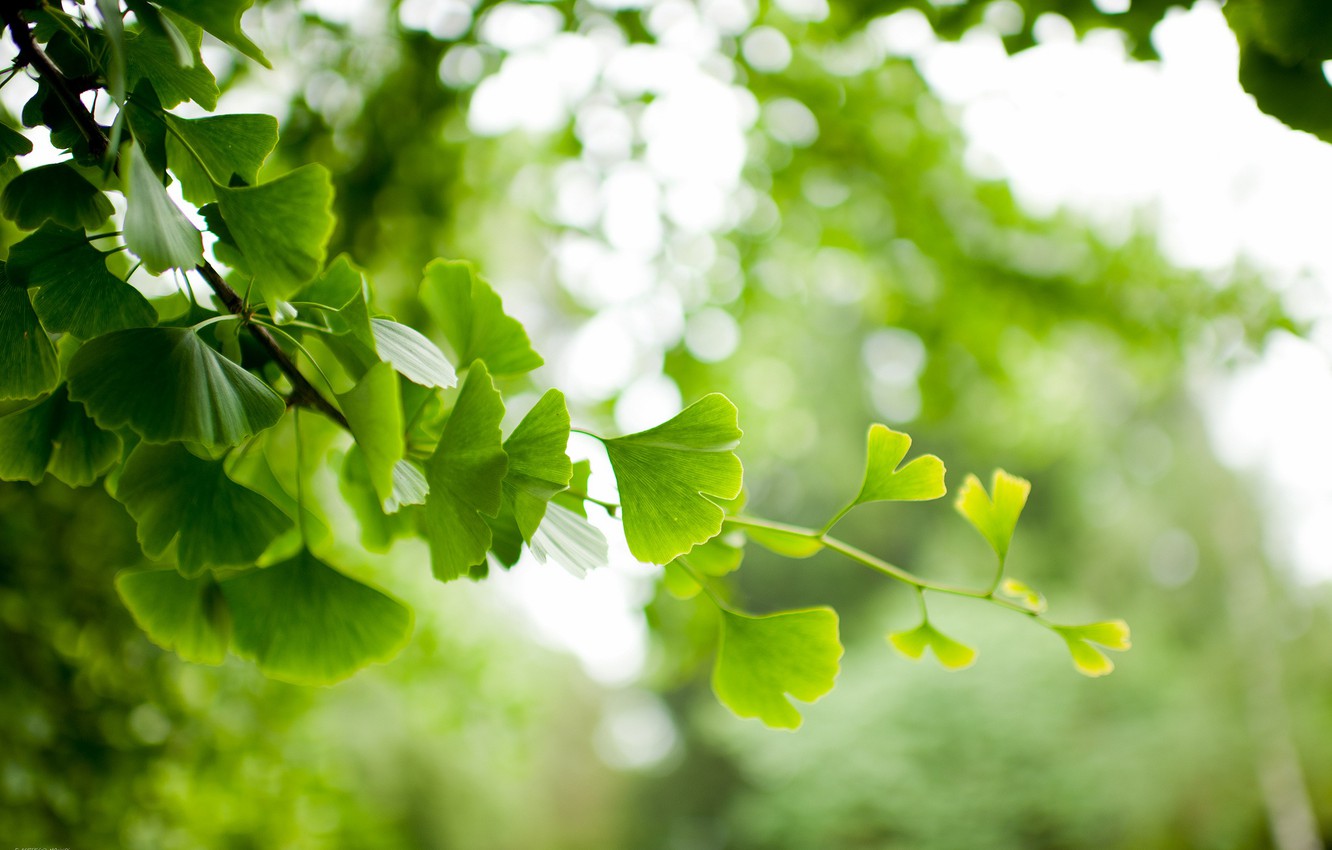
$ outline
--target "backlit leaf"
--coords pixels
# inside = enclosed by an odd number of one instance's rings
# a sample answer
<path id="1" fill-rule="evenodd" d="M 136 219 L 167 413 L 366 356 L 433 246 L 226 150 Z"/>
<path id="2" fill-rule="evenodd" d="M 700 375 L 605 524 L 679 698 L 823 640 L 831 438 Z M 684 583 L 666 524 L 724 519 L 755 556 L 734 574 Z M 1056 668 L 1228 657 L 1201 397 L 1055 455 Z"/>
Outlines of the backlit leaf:
<path id="1" fill-rule="evenodd" d="M 0 213 L 26 230 L 33 230 L 49 219 L 68 228 L 93 229 L 103 224 L 114 211 L 109 199 L 67 162 L 29 168 L 11 180 L 0 195 Z"/>
<path id="2" fill-rule="evenodd" d="M 231 236 L 243 254 L 260 290 L 268 301 L 288 300 L 324 268 L 327 242 L 332 232 L 334 222 L 331 210 L 333 191 L 327 169 L 317 164 L 308 164 L 271 181 L 254 186 L 236 188 L 214 187 L 218 208 Z"/>
<path id="3" fill-rule="evenodd" d="M 531 536 L 530 549 L 540 563 L 555 562 L 577 578 L 584 578 L 589 571 L 607 564 L 609 548 L 605 536 L 583 517 L 557 503 L 551 503 L 546 510 L 544 518 Z"/>
<path id="4" fill-rule="evenodd" d="M 425 529 L 431 552 L 433 574 L 442 581 L 452 580 L 467 573 L 471 567 L 484 562 L 493 534 L 481 514 L 495 518 L 501 507 L 502 485 L 508 462 L 501 443 L 500 424 L 505 408 L 483 363 L 477 362 L 471 368 L 435 451 L 426 464 L 426 475 L 430 490 L 425 505 Z"/>
<path id="5" fill-rule="evenodd" d="M 158 6 L 172 11 L 198 24 L 213 36 L 235 48 L 243 54 L 267 67 L 272 67 L 258 47 L 240 29 L 241 16 L 252 4 L 254 0 L 156 0 Z"/>
<path id="6" fill-rule="evenodd" d="M 259 169 L 278 141 L 278 121 L 272 116 L 260 114 L 231 114 L 188 119 L 166 113 L 164 118 L 170 130 L 166 140 L 167 157 L 173 171 L 180 181 L 182 193 L 189 202 L 201 205 L 215 200 L 214 185 L 231 186 L 233 175 L 250 185 L 256 184 Z"/>
<path id="7" fill-rule="evenodd" d="M 149 80 L 162 107 L 171 108 L 185 101 L 193 101 L 209 112 L 216 107 L 219 93 L 215 78 L 202 61 L 201 52 L 203 30 L 194 24 L 164 15 L 163 20 L 170 21 L 180 33 L 192 56 L 192 63 L 188 65 L 179 62 L 180 45 L 173 36 L 145 29 L 128 35 L 126 40 L 127 80 L 129 90 L 135 91 L 140 80 Z"/>
<path id="8" fill-rule="evenodd" d="M 129 144 L 129 157 L 121 157 L 122 168 L 128 165 L 128 205 L 124 223 L 124 236 L 127 247 L 142 260 L 145 268 L 152 274 L 159 274 L 171 268 L 192 269 L 202 261 L 202 236 L 170 198 L 163 184 L 158 180 L 137 144 Z"/>
<path id="9" fill-rule="evenodd" d="M 1031 486 L 1029 482 L 1000 470 L 995 470 L 992 481 L 993 501 L 975 475 L 968 475 L 958 493 L 955 508 L 982 534 L 1001 560 L 1006 559 L 1011 539 L 1017 522 L 1026 503 Z"/>
<path id="10" fill-rule="evenodd" d="M 190 662 L 215 665 L 224 662 L 231 633 L 231 616 L 220 588 L 210 575 L 188 580 L 174 570 L 129 570 L 116 575 L 116 588 L 123 602 L 138 624 L 153 642 Z"/>
<path id="11" fill-rule="evenodd" d="M 545 514 L 549 500 L 557 493 L 567 488 L 573 469 L 565 451 L 570 431 L 570 420 L 563 394 L 552 388 L 546 392 L 515 429 L 502 446 L 509 460 L 503 487 L 513 502 L 515 519 L 524 540 L 530 542 Z"/>
<path id="12" fill-rule="evenodd" d="M 105 254 L 93 247 L 81 230 L 71 230 L 49 222 L 11 248 L 7 270 L 13 282 L 26 287 L 40 287 L 33 301 L 33 307 L 45 326 L 52 332 L 69 332 L 82 339 L 89 339 L 115 330 L 156 325 L 157 314 L 150 302 L 134 287 L 111 273 L 106 267 Z"/>
<path id="13" fill-rule="evenodd" d="M 0 480 L 22 480 L 38 484 L 48 471 L 58 479 L 71 486 L 86 486 L 114 466 L 121 456 L 122 441 L 116 434 L 102 430 L 87 416 L 83 406 L 69 400 L 63 386 L 45 400 L 0 417 Z"/>
<path id="14" fill-rule="evenodd" d="M 70 398 L 82 402 L 101 427 L 109 429 L 127 426 L 149 443 L 188 441 L 210 446 L 231 446 L 276 423 L 286 408 L 282 398 L 266 384 L 207 345 L 189 328 L 143 328 L 119 331 L 92 339 L 84 344 L 70 361 L 68 377 Z"/>
<path id="15" fill-rule="evenodd" d="M 775 553 L 788 558 L 799 559 L 811 557 L 823 548 L 822 542 L 815 536 L 795 530 L 789 530 L 773 526 L 742 526 L 742 530 L 749 539 Z"/>
<path id="16" fill-rule="evenodd" d="M 384 318 L 373 318 L 370 322 L 376 349 L 380 356 L 411 381 L 421 385 L 448 388 L 456 385 L 457 377 L 454 368 L 435 344 L 411 327 Z"/>
<path id="17" fill-rule="evenodd" d="M 24 155 L 32 151 L 32 144 L 23 134 L 0 122 L 0 165 L 15 157 Z"/>
<path id="18" fill-rule="evenodd" d="M 505 376 L 522 374 L 543 365 L 543 360 L 533 349 L 522 325 L 504 312 L 501 298 L 486 281 L 477 275 L 471 263 L 439 259 L 427 265 L 420 291 L 421 301 L 443 330 L 461 365 L 483 359 L 494 376 Z"/>
<path id="19" fill-rule="evenodd" d="M 221 461 L 204 461 L 178 445 L 160 446 L 142 443 L 130 454 L 114 494 L 138 524 L 138 538 L 146 554 L 155 559 L 164 556 L 174 542 L 177 565 L 184 576 L 193 577 L 210 568 L 249 566 L 255 564 L 270 544 L 293 525 L 292 520 L 267 498 L 227 478 Z"/>
<path id="20" fill-rule="evenodd" d="M 734 499 L 742 488 L 742 467 L 733 451 L 741 437 L 736 408 L 724 395 L 709 394 L 667 422 L 646 431 L 604 441 L 618 484 L 625 534 L 631 553 L 640 561 L 664 564 L 717 534 L 721 528 L 725 511 L 705 496 Z"/>
<path id="21" fill-rule="evenodd" d="M 413 625 L 412 611 L 390 595 L 351 578 L 304 551 L 292 559 L 261 569 L 252 570 L 221 582 L 222 592 L 229 604 L 233 620 L 232 649 L 239 657 L 254 660 L 261 671 L 272 678 L 303 685 L 327 685 L 340 681 L 372 663 L 389 661 L 409 642 Z"/>
<path id="22" fill-rule="evenodd" d="M 919 661 L 927 647 L 931 649 L 939 663 L 947 670 L 960 670 L 972 665 L 977 657 L 977 650 L 945 635 L 933 627 L 929 621 L 925 621 L 913 629 L 888 635 L 888 640 L 895 649 L 908 658 Z"/>
<path id="23" fill-rule="evenodd" d="M 392 499 L 394 491 L 394 467 L 403 459 L 405 445 L 397 375 L 390 363 L 379 363 L 368 371 L 351 391 L 338 395 L 339 403 L 362 453 L 372 484 L 381 504 L 386 504 Z"/>
<path id="24" fill-rule="evenodd" d="M 54 346 L 49 336 L 42 327 L 32 306 L 26 289 L 9 281 L 0 263 L 0 365 L 0 399 L 17 399 L 36 398 L 53 390 L 61 377 Z"/>
<path id="25" fill-rule="evenodd" d="M 894 431 L 881 424 L 874 424 L 869 431 L 866 470 L 860 491 L 852 504 L 860 504 L 875 501 L 931 500 L 942 497 L 946 491 L 944 480 L 945 469 L 941 460 L 933 455 L 919 456 L 899 469 L 899 465 L 909 449 L 912 441 L 908 435 Z"/>
<path id="26" fill-rule="evenodd" d="M 1052 626 L 1053 630 L 1063 638 L 1078 671 L 1084 675 L 1091 677 L 1106 676 L 1114 670 L 1114 664 L 1100 649 L 1123 651 L 1131 649 L 1131 635 L 1127 623 L 1121 619 L 1076 626 Z"/>
<path id="27" fill-rule="evenodd" d="M 816 608 L 753 617 L 723 609 L 720 644 L 712 678 L 713 689 L 720 701 L 740 717 L 756 717 L 770 727 L 796 729 L 803 720 L 786 695 L 807 702 L 815 701 L 832 689 L 843 651 L 838 635 L 838 616 L 832 609 Z"/>

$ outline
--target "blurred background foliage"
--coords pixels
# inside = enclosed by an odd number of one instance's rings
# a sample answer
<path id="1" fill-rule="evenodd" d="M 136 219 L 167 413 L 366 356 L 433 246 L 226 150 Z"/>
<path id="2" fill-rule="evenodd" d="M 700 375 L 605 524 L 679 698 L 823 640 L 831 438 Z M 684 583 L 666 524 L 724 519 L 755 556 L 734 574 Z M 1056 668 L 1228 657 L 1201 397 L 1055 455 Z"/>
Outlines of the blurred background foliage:
<path id="1" fill-rule="evenodd" d="M 333 243 L 368 268 L 382 304 L 394 310 L 435 255 L 475 259 L 521 318 L 550 365 L 536 379 L 567 389 L 582 424 L 633 430 L 712 390 L 728 393 L 741 409 L 750 504 L 760 516 L 818 525 L 856 486 L 868 423 L 886 421 L 949 462 L 949 485 L 1000 464 L 1034 482 L 1009 569 L 1053 598 L 1064 621 L 1126 615 L 1136 644 L 1108 680 L 1081 679 L 1046 634 L 976 606 L 939 604 L 935 619 L 983 651 L 977 667 L 957 675 L 895 657 L 882 635 L 912 622 L 908 595 L 829 556 L 786 562 L 752 546 L 731 590 L 755 610 L 828 602 L 841 610 L 847 653 L 836 691 L 809 710 L 801 732 L 781 735 L 727 714 L 708 694 L 711 609 L 653 589 L 643 603 L 652 643 L 640 682 L 610 685 L 590 680 L 574 658 L 539 644 L 487 584 L 437 586 L 408 545 L 379 558 L 347 548 L 385 586 L 417 602 L 417 637 L 400 658 L 327 691 L 267 682 L 249 666 L 193 667 L 149 644 L 116 599 L 111 577 L 137 557 L 130 520 L 100 489 L 0 488 L 0 837 L 11 844 L 83 847 L 724 848 L 1310 848 L 1332 837 L 1332 596 L 1269 563 L 1251 490 L 1214 457 L 1189 382 L 1251 358 L 1272 335 L 1299 331 L 1257 274 L 1239 268 L 1223 280 L 1170 267 L 1147 231 L 1109 235 L 1070 215 L 1034 218 L 1001 185 L 967 173 L 961 133 L 910 62 L 890 56 L 879 36 L 884 14 L 904 5 L 661 0 L 642 8 L 449 0 L 299 4 L 270 0 L 246 18 L 276 72 L 209 56 L 227 90 L 222 111 L 272 110 L 284 123 L 275 172 L 314 159 L 334 171 L 339 227 Z M 983 543 L 943 503 L 863 507 L 844 526 L 857 545 L 938 578 L 978 584 L 989 578 Z M 1080 28 L 1104 21 L 1092 4 L 1029 0 L 1009 46 L 1024 46 L 1037 12 L 1062 11 Z M 1138 3 L 1115 21 L 1137 54 L 1168 3 Z M 971 1 L 928 10 L 945 36 L 985 23 L 987 4 Z"/>

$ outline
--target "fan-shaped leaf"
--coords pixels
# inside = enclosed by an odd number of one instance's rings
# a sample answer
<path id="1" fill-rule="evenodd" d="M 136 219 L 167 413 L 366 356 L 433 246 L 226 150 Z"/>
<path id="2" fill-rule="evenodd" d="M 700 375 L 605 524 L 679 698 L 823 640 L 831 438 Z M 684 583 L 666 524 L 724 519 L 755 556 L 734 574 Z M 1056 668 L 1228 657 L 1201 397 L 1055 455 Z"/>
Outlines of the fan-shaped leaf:
<path id="1" fill-rule="evenodd" d="M 370 324 L 376 349 L 379 355 L 408 379 L 422 386 L 448 388 L 456 385 L 457 378 L 455 370 L 435 344 L 411 327 L 383 318 L 370 319 Z"/>
<path id="2" fill-rule="evenodd" d="M 1113 620 L 1077 626 L 1053 626 L 1054 631 L 1063 638 L 1078 671 L 1084 675 L 1091 677 L 1106 676 L 1114 670 L 1114 663 L 1102 652 L 1101 648 L 1122 652 L 1131 648 L 1130 629 L 1124 620 Z"/>
<path id="3" fill-rule="evenodd" d="M 178 445 L 156 446 L 142 442 L 131 454 L 120 477 L 115 494 L 138 524 L 138 537 L 146 554 L 160 559 L 174 542 L 179 572 L 190 578 L 210 568 L 252 566 L 278 536 L 293 526 L 292 520 L 267 498 L 229 479 L 223 469 L 223 462 L 202 460 Z"/>
<path id="4" fill-rule="evenodd" d="M 224 661 L 231 632 L 231 616 L 220 588 L 210 575 L 188 580 L 174 570 L 134 570 L 121 572 L 116 578 L 117 591 L 138 624 L 153 642 L 191 662 L 216 665 Z"/>
<path id="5" fill-rule="evenodd" d="M 894 431 L 881 424 L 874 424 L 869 431 L 866 470 L 861 489 L 853 503 L 857 505 L 870 501 L 930 500 L 942 497 L 946 491 L 944 480 L 945 469 L 941 460 L 933 455 L 919 456 L 899 469 L 899 465 L 909 449 L 912 441 L 908 435 Z"/>
<path id="6" fill-rule="evenodd" d="M 991 486 L 993 501 L 975 475 L 968 475 L 959 492 L 954 506 L 985 538 L 1002 562 L 1006 558 L 1015 526 L 1026 503 L 1031 486 L 1029 482 L 1000 470 L 995 470 Z"/>
<path id="7" fill-rule="evenodd" d="M 128 88 L 133 92 L 141 80 L 149 80 L 162 107 L 171 108 L 189 99 L 210 112 L 216 107 L 219 93 L 215 78 L 202 61 L 201 52 L 203 30 L 194 24 L 167 15 L 162 19 L 174 25 L 181 35 L 193 60 L 188 65 L 179 61 L 180 45 L 172 36 L 147 29 L 128 35 L 125 43 Z"/>
<path id="8" fill-rule="evenodd" d="M 324 268 L 327 241 L 332 232 L 334 222 L 331 210 L 333 191 L 327 169 L 317 164 L 309 164 L 260 185 L 240 188 L 214 187 L 218 208 L 232 238 L 243 254 L 259 288 L 269 301 L 288 300 Z"/>
<path id="9" fill-rule="evenodd" d="M 703 494 L 725 499 L 736 498 L 742 487 L 742 467 L 733 451 L 741 437 L 736 408 L 725 396 L 714 394 L 704 397 L 667 422 L 645 431 L 604 442 L 618 483 L 626 539 L 632 554 L 641 561 L 664 564 L 720 532 L 725 512 Z"/>
<path id="10" fill-rule="evenodd" d="M 121 158 L 122 167 L 128 164 L 128 206 L 124 223 L 124 235 L 127 247 L 142 260 L 146 269 L 155 275 L 172 268 L 192 269 L 202 261 L 202 236 L 169 197 L 163 184 L 158 180 L 137 144 L 131 144 L 129 156 Z"/>
<path id="11" fill-rule="evenodd" d="M 215 37 L 235 48 L 243 54 L 267 67 L 272 67 L 258 47 L 240 29 L 241 16 L 252 4 L 254 0 L 156 0 L 158 5 L 174 12 L 198 24 Z"/>
<path id="12" fill-rule="evenodd" d="M 340 681 L 372 663 L 390 661 L 411 638 L 413 618 L 411 610 L 388 594 L 349 577 L 304 551 L 292 559 L 270 567 L 249 571 L 221 583 L 223 594 L 229 604 L 233 620 L 233 650 L 238 656 L 254 660 L 262 672 L 273 678 L 304 685 L 325 685 Z"/>
<path id="13" fill-rule="evenodd" d="M 32 152 L 32 144 L 23 134 L 0 122 L 0 165 L 15 157 Z"/>
<path id="14" fill-rule="evenodd" d="M 533 350 L 523 326 L 504 312 L 501 298 L 486 281 L 478 276 L 470 262 L 440 260 L 427 265 L 419 296 L 432 317 L 442 328 L 461 365 L 483 359 L 494 376 L 521 375 L 542 365 L 544 360 Z"/>
<path id="15" fill-rule="evenodd" d="M 25 230 L 33 230 L 49 219 L 68 228 L 95 228 L 104 223 L 114 211 L 110 200 L 67 162 L 63 162 L 31 168 L 12 179 L 0 195 L 0 212 Z"/>
<path id="16" fill-rule="evenodd" d="M 201 205 L 215 200 L 214 185 L 231 186 L 233 175 L 250 185 L 256 184 L 259 169 L 277 143 L 278 127 L 275 117 L 261 114 L 233 114 L 186 119 L 167 113 L 163 117 L 171 131 L 166 140 L 168 162 L 181 183 L 182 194 L 190 202 Z"/>
<path id="17" fill-rule="evenodd" d="M 26 289 L 10 282 L 4 272 L 4 266 L 0 263 L 0 364 L 0 399 L 15 399 L 36 398 L 54 389 L 60 378 L 60 371 L 53 342 L 41 325 L 31 303 Z"/>
<path id="18" fill-rule="evenodd" d="M 433 573 L 442 581 L 451 580 L 467 573 L 472 566 L 483 563 L 493 535 L 482 514 L 495 518 L 501 507 L 502 485 L 508 462 L 501 443 L 500 424 L 505 408 L 483 363 L 477 362 L 471 368 L 436 449 L 426 466 L 429 493 L 425 505 L 425 528 L 431 551 Z"/>
<path id="19" fill-rule="evenodd" d="M 977 657 L 977 650 L 951 638 L 935 629 L 931 623 L 925 621 L 913 629 L 888 635 L 888 639 L 892 646 L 905 656 L 914 660 L 920 660 L 926 648 L 932 649 L 937 660 L 946 670 L 960 670 L 972 665 Z"/>
<path id="20" fill-rule="evenodd" d="M 513 502 L 515 520 L 524 540 L 530 543 L 545 514 L 548 502 L 557 493 L 567 488 L 573 471 L 571 462 L 565 452 L 570 431 L 570 420 L 563 394 L 552 388 L 546 392 L 504 442 L 503 448 L 508 458 L 508 468 L 504 483 L 505 493 Z"/>
<path id="21" fill-rule="evenodd" d="M 45 326 L 53 332 L 69 332 L 82 339 L 89 339 L 115 330 L 156 325 L 157 315 L 151 303 L 134 287 L 108 271 L 103 253 L 92 246 L 82 231 L 68 229 L 47 221 L 41 228 L 13 246 L 7 268 L 12 281 L 26 287 L 40 287 L 32 305 Z"/>
<path id="22" fill-rule="evenodd" d="M 351 391 L 338 396 L 340 405 L 363 456 L 372 484 L 381 504 L 385 505 L 393 499 L 395 466 L 403 459 L 405 444 L 397 374 L 390 363 L 379 363 L 368 371 Z"/>
<path id="23" fill-rule="evenodd" d="M 69 486 L 86 486 L 112 467 L 121 458 L 122 442 L 119 436 L 101 429 L 87 416 L 83 406 L 68 399 L 66 388 L 62 386 L 46 399 L 0 418 L 0 479 L 39 483 L 47 471 Z"/>
<path id="24" fill-rule="evenodd" d="M 770 727 L 796 729 L 803 720 L 786 695 L 807 702 L 816 700 L 832 689 L 843 651 L 838 635 L 838 616 L 831 608 L 816 608 L 758 616 L 751 616 L 726 610 L 722 611 L 721 637 L 712 678 L 713 689 L 720 701 L 740 717 L 756 717 Z"/>
<path id="25" fill-rule="evenodd" d="M 531 536 L 530 547 L 533 554 L 541 564 L 553 560 L 576 578 L 584 578 L 590 570 L 606 565 L 608 561 L 608 543 L 601 531 L 591 525 L 587 520 L 560 504 L 551 503 L 545 513 L 544 518 Z"/>
<path id="26" fill-rule="evenodd" d="M 119 331 L 92 339 L 83 345 L 68 364 L 69 397 L 82 402 L 101 427 L 112 429 L 127 426 L 149 443 L 188 441 L 210 446 L 230 446 L 276 423 L 286 408 L 282 399 L 267 385 L 205 344 L 193 330 L 186 328 L 147 328 Z"/>

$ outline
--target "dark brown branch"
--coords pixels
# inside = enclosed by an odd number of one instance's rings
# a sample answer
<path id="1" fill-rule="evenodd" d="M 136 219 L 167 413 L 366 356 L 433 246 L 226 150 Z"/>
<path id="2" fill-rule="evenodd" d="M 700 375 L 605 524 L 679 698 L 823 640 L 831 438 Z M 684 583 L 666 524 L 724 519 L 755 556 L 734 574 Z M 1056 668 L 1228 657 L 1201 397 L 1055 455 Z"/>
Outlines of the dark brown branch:
<path id="1" fill-rule="evenodd" d="M 247 328 L 255 340 L 265 349 L 276 364 L 291 381 L 293 386 L 293 401 L 315 409 L 350 431 L 349 426 L 343 414 L 321 395 L 301 372 L 269 331 L 264 327 L 248 322 Z M 220 300 L 228 311 L 236 315 L 245 316 L 245 306 L 239 295 L 228 285 L 215 268 L 205 260 L 196 269 Z"/>
<path id="2" fill-rule="evenodd" d="M 101 159 L 109 150 L 109 141 L 91 113 L 78 97 L 77 88 L 36 44 L 15 0 L 0 0 L 0 17 L 8 27 L 12 38 L 19 50 L 19 63 L 33 67 L 55 93 L 84 136 L 93 154 Z M 242 299 L 208 262 L 204 261 L 196 269 L 228 311 L 245 319 L 247 329 L 291 382 L 293 389 L 291 401 L 317 410 L 350 431 L 344 415 L 314 387 L 267 329 L 250 322 Z"/>
<path id="3" fill-rule="evenodd" d="M 17 4 L 11 0 L 0 0 L 0 14 L 19 52 L 16 65 L 33 67 L 42 78 L 46 80 L 84 137 L 93 156 L 100 160 L 106 156 L 109 146 L 109 141 L 92 114 L 79 99 L 80 88 L 72 85 L 59 69 L 34 41 L 27 23 L 22 17 Z"/>

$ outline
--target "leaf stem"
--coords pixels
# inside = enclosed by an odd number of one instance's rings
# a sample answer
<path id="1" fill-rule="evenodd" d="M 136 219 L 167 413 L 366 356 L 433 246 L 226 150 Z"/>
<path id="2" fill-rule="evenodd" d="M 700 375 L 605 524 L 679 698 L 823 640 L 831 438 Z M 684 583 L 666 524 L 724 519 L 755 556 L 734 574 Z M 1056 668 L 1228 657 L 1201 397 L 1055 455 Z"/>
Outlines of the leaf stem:
<path id="1" fill-rule="evenodd" d="M 604 444 L 606 442 L 606 438 L 585 429 L 575 427 L 571 427 L 569 432 L 582 434 L 590 437 Z"/>
<path id="2" fill-rule="evenodd" d="M 677 558 L 675 562 L 700 588 L 709 599 L 722 611 L 729 611 L 730 609 L 711 588 L 704 578 L 697 573 L 683 558 Z"/>

